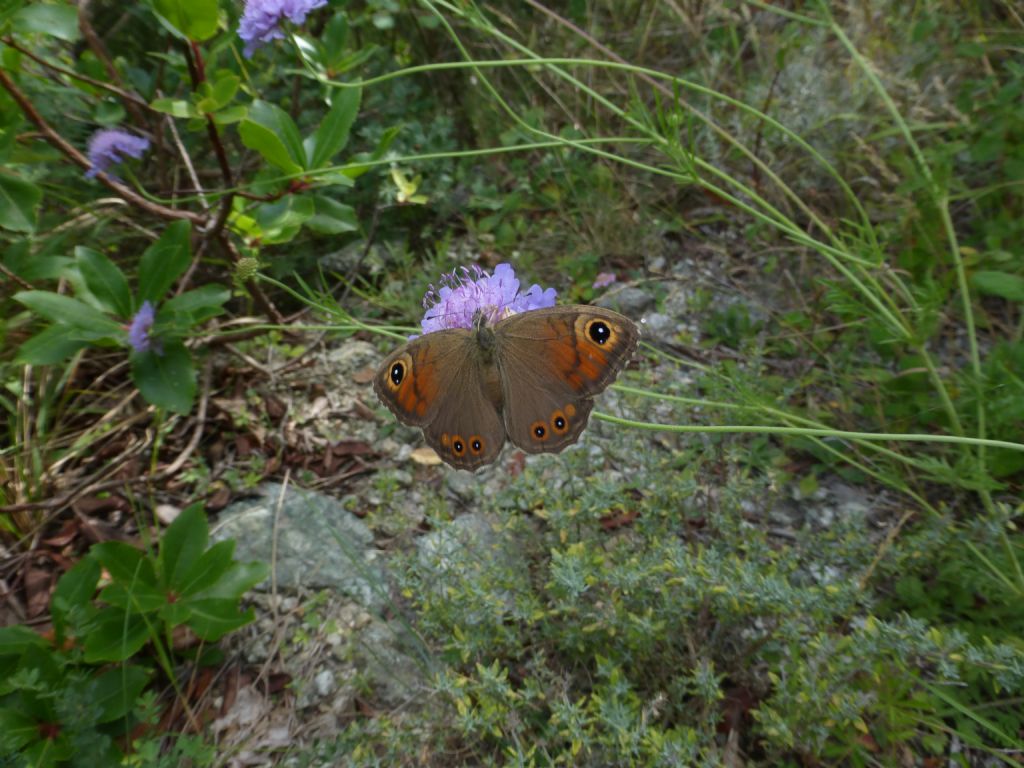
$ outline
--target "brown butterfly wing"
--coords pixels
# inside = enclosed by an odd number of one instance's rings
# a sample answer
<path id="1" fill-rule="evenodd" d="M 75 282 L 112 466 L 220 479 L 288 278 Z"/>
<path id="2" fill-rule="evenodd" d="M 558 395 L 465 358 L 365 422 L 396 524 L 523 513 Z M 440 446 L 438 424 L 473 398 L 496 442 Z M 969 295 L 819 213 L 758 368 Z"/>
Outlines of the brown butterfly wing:
<path id="1" fill-rule="evenodd" d="M 505 440 L 505 429 L 499 414 L 500 394 L 496 369 L 483 363 L 474 334 L 466 328 L 434 332 L 414 340 L 389 355 L 375 375 L 374 388 L 380 400 L 405 424 L 422 428 L 426 441 L 444 461 L 456 468 L 473 470 L 496 460 Z"/>
<path id="2" fill-rule="evenodd" d="M 592 398 L 611 383 L 633 354 L 640 332 L 631 320 L 611 310 L 582 305 L 537 310 L 511 316 L 495 325 L 498 370 L 503 392 L 505 428 L 512 442 L 529 453 L 557 452 L 576 441 L 586 425 L 593 403 Z"/>

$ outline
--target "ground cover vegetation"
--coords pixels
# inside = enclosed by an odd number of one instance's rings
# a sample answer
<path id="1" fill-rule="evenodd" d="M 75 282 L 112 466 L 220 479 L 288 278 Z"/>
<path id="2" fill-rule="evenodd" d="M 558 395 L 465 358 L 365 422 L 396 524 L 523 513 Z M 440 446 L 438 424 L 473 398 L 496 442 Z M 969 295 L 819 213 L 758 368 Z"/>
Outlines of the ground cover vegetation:
<path id="1" fill-rule="evenodd" d="M 255 618 L 246 595 L 269 574 L 268 563 L 237 559 L 233 540 L 210 542 L 208 517 L 266 477 L 320 486 L 354 501 L 389 557 L 387 614 L 415 647 L 426 683 L 405 707 L 378 707 L 367 689 L 330 738 L 278 746 L 263 757 L 296 765 L 545 765 L 986 766 L 1024 763 L 1024 580 L 1021 491 L 1024 461 L 1024 18 L 1017 3 L 586 0 L 479 3 L 456 0 L 149 0 L 141 3 L 2 0 L 0 21 L 0 765 L 230 765 L 208 727 L 231 662 L 219 643 Z M 641 296 L 645 341 L 580 448 L 526 462 L 514 455 L 470 483 L 429 462 L 401 469 L 383 443 L 417 440 L 370 397 L 353 409 L 375 438 L 326 448 L 283 429 L 290 407 L 264 385 L 323 349 L 368 342 L 384 351 L 416 330 L 423 297 L 441 274 L 475 263 L 488 271 L 510 262 L 523 282 L 555 287 L 562 303 Z M 428 558 L 413 542 L 469 513 L 490 520 L 491 557 L 469 546 Z M 311 380 L 302 394 L 312 400 L 326 385 Z M 266 688 L 284 707 L 290 691 Z"/>

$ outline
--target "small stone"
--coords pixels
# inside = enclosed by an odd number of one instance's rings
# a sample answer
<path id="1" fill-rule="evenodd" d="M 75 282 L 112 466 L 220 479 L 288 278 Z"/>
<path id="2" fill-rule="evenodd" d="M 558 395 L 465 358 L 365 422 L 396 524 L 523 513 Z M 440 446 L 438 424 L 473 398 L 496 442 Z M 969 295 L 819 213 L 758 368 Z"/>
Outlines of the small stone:
<path id="1" fill-rule="evenodd" d="M 595 300 L 595 305 L 613 309 L 631 317 L 638 317 L 648 310 L 652 309 L 655 304 L 655 297 L 646 291 L 634 286 L 624 286 L 617 290 L 612 290 Z"/>
<path id="2" fill-rule="evenodd" d="M 333 672 L 330 670 L 323 670 L 315 676 L 313 683 L 316 694 L 321 698 L 325 698 L 335 690 L 336 684 Z"/>
<path id="3" fill-rule="evenodd" d="M 159 522 L 168 527 L 178 517 L 181 512 L 181 508 L 177 506 L 169 504 L 159 504 L 154 508 L 154 513 Z"/>

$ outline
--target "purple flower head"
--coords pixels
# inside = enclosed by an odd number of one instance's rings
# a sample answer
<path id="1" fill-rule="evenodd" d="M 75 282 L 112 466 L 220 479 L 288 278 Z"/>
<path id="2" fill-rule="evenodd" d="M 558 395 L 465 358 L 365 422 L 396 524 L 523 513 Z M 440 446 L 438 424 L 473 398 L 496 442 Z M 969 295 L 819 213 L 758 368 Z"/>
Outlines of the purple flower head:
<path id="1" fill-rule="evenodd" d="M 298 25 L 303 23 L 308 13 L 327 4 L 327 0 L 246 0 L 244 12 L 240 20 L 238 31 L 239 37 L 245 42 L 244 51 L 245 58 L 250 58 L 258 47 L 273 40 L 284 38 L 284 33 L 280 27 L 281 22 L 286 18 L 294 24 Z"/>
<path id="2" fill-rule="evenodd" d="M 136 352 L 142 353 L 154 348 L 154 340 L 149 336 L 155 317 L 155 309 L 151 302 L 146 300 L 131 321 L 128 332 L 128 339 L 130 344 Z M 156 346 L 159 353 L 159 346 L 157 342 Z"/>
<path id="3" fill-rule="evenodd" d="M 442 276 L 440 290 L 431 286 L 424 298 L 423 306 L 427 309 L 420 326 L 424 334 L 443 329 L 458 328 L 472 328 L 476 313 L 480 311 L 490 325 L 510 315 L 555 306 L 556 293 L 553 287 L 543 291 L 536 283 L 524 292 L 519 292 L 520 282 L 515 276 L 513 268 L 508 264 L 498 264 L 492 275 L 475 265 Z"/>
<path id="4" fill-rule="evenodd" d="M 592 285 L 593 290 L 607 287 L 613 284 L 618 280 L 615 273 L 603 272 L 598 274 Z"/>
<path id="5" fill-rule="evenodd" d="M 125 155 L 139 160 L 151 145 L 148 139 L 123 131 L 115 129 L 103 129 L 94 133 L 89 142 L 87 153 L 92 166 L 85 174 L 87 178 L 94 178 L 98 172 L 102 172 L 110 174 L 109 167 L 123 162 Z"/>

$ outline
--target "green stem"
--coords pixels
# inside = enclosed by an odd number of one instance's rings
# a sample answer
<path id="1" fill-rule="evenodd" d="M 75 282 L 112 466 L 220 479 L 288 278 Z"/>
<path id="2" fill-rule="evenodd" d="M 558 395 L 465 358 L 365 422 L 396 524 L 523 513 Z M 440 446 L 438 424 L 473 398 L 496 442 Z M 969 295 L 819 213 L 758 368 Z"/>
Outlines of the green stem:
<path id="1" fill-rule="evenodd" d="M 723 434 L 734 433 L 832 437 L 842 439 L 877 441 L 936 443 L 974 446 L 984 446 L 1024 452 L 1024 444 L 1007 441 L 977 438 L 963 436 L 907 433 L 876 433 L 814 428 L 750 425 L 705 426 L 699 425 L 670 425 L 626 419 L 595 411 L 594 416 L 604 421 L 638 429 L 684 433 Z"/>

